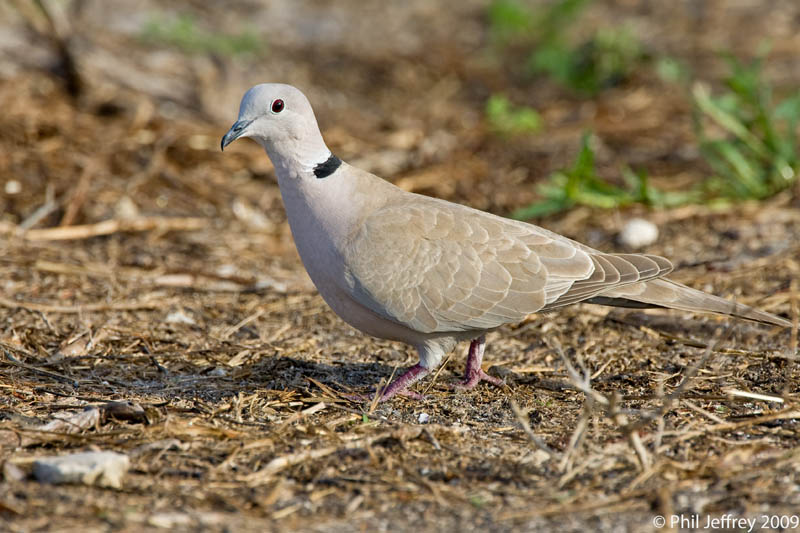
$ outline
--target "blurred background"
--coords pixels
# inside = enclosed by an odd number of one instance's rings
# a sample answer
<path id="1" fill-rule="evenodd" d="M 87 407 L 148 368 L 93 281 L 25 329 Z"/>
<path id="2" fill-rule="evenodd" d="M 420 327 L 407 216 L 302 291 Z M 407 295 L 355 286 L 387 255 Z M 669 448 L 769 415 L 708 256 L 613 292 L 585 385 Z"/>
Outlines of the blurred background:
<path id="1" fill-rule="evenodd" d="M 345 160 L 379 174 L 406 189 L 459 201 L 500 214 L 526 218 L 546 216 L 580 206 L 602 209 L 639 205 L 659 208 L 725 204 L 768 198 L 795 185 L 798 161 L 796 133 L 800 107 L 800 5 L 792 0 L 688 0 L 670 3 L 652 0 L 516 0 L 379 3 L 312 0 L 204 2 L 189 1 L 11 0 L 0 5 L 0 144 L 0 222 L 27 229 L 94 222 L 112 217 L 155 214 L 204 216 L 283 233 L 282 218 L 270 163 L 253 142 L 237 142 L 223 158 L 218 140 L 236 118 L 239 99 L 247 88 L 263 81 L 295 84 L 310 96 L 329 146 Z"/>

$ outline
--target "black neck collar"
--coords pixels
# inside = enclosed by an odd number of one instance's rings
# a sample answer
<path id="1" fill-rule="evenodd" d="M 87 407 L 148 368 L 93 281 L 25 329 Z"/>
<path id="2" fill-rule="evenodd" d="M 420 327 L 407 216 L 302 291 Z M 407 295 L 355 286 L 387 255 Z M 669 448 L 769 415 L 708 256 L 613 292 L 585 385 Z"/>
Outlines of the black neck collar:
<path id="1" fill-rule="evenodd" d="M 341 159 L 336 156 L 331 154 L 329 158 L 325 161 L 316 165 L 313 170 L 313 172 L 316 178 L 321 179 L 325 178 L 331 175 L 339 168 L 342 163 Z"/>

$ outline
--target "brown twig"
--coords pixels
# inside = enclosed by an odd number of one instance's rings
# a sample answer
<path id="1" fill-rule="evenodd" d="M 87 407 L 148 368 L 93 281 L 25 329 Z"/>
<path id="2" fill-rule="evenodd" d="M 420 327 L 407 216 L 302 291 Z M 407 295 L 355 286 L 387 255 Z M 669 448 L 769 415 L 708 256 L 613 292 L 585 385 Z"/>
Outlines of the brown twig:
<path id="1" fill-rule="evenodd" d="M 800 354 L 798 351 L 798 331 L 800 328 L 800 308 L 798 304 L 798 294 L 797 279 L 792 279 L 790 283 L 790 307 L 792 323 L 792 329 L 790 335 L 790 356 L 795 362 Z M 791 372 L 793 364 L 788 362 L 784 370 L 784 394 L 788 393 L 792 385 Z"/>
<path id="2" fill-rule="evenodd" d="M 83 168 L 67 204 L 64 210 L 64 214 L 58 226 L 64 227 L 68 227 L 73 225 L 79 214 L 82 207 L 86 200 L 91 180 L 99 165 L 96 160 L 87 158 L 83 161 Z"/>
<path id="3" fill-rule="evenodd" d="M 68 306 L 63 305 L 16 301 L 4 297 L 0 297 L 0 307 L 4 307 L 14 309 L 19 308 L 37 312 L 50 313 L 77 314 L 92 312 L 119 311 L 127 311 L 147 309 L 157 309 L 164 306 L 164 302 L 123 302 L 114 304 L 104 303 L 82 304 Z"/>
<path id="4" fill-rule="evenodd" d="M 328 406 L 323 402 L 314 404 L 310 407 L 292 414 L 278 426 L 275 428 L 275 432 L 279 432 L 290 425 L 302 419 L 325 409 Z"/>
<path id="5" fill-rule="evenodd" d="M 92 237 L 109 235 L 120 232 L 139 232 L 155 230 L 164 232 L 171 231 L 189 231 L 203 229 L 209 225 L 209 220 L 204 218 L 190 217 L 141 217 L 130 219 L 113 219 L 91 224 L 29 230 L 21 233 L 25 239 L 33 241 L 54 241 L 87 239 Z"/>

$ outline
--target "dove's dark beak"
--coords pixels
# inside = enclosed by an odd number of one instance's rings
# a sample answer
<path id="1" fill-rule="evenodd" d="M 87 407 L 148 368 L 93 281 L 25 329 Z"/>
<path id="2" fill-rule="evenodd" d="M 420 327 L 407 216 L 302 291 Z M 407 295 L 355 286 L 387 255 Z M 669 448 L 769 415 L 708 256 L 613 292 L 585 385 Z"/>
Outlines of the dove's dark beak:
<path id="1" fill-rule="evenodd" d="M 223 152 L 225 147 L 238 138 L 244 133 L 248 125 L 254 121 L 252 120 L 238 120 L 223 137 L 221 141 L 221 149 Z"/>

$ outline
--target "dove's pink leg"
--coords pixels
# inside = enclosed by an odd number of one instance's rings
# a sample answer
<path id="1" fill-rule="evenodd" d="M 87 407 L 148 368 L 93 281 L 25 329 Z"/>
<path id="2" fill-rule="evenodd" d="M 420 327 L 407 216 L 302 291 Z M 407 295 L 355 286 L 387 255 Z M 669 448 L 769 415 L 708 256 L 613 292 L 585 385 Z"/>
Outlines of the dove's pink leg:
<path id="1" fill-rule="evenodd" d="M 386 387 L 382 390 L 380 401 L 385 401 L 397 394 L 409 397 L 413 399 L 424 399 L 424 396 L 407 388 L 429 373 L 429 370 L 420 364 L 416 364 L 407 370 Z"/>
<path id="2" fill-rule="evenodd" d="M 500 386 L 504 385 L 503 381 L 484 372 L 481 367 L 483 355 L 485 347 L 485 336 L 481 335 L 480 337 L 471 341 L 464 379 L 454 387 L 460 390 L 468 390 L 473 388 L 481 381 L 487 381 L 495 385 Z"/>

